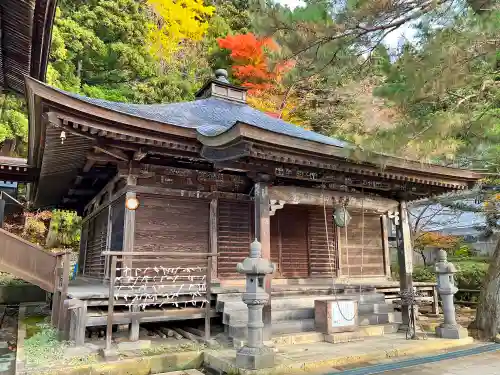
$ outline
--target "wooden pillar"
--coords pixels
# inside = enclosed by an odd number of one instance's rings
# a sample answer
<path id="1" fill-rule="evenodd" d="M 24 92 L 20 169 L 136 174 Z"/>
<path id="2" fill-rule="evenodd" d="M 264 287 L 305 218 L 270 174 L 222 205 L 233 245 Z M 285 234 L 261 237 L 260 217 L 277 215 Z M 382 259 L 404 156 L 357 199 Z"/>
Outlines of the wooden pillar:
<path id="1" fill-rule="evenodd" d="M 110 351 L 111 349 L 114 311 L 114 304 L 115 282 L 116 271 L 117 265 L 117 261 L 116 256 L 111 256 L 111 268 L 110 275 L 113 275 L 110 277 L 109 284 L 108 309 L 107 321 L 106 338 L 106 343 L 105 350 Z"/>
<path id="2" fill-rule="evenodd" d="M 215 255 L 217 254 L 218 250 L 218 201 L 216 198 L 211 200 L 210 205 L 209 233 L 210 245 L 210 252 Z M 213 283 L 216 279 L 218 274 L 218 270 L 217 257 L 215 256 L 211 258 L 212 263 L 211 264 L 211 279 Z"/>
<path id="3" fill-rule="evenodd" d="M 2 196 L 0 196 L 0 228 L 3 228 L 5 213 L 5 207 L 6 203 Z"/>
<path id="4" fill-rule="evenodd" d="M 398 259 L 400 278 L 400 291 L 413 291 L 413 282 L 412 278 L 413 266 L 412 261 L 413 254 L 407 206 L 406 201 L 402 200 L 399 203 L 399 224 L 397 227 L 397 241 Z M 402 315 L 403 327 L 408 327 L 410 314 L 408 306 L 402 306 Z"/>
<path id="5" fill-rule="evenodd" d="M 62 267 L 63 263 L 63 255 L 58 255 L 56 259 L 56 263 L 54 281 L 54 288 L 52 301 L 51 324 L 57 329 L 59 322 L 59 318 L 61 295 L 61 284 L 63 269 Z"/>
<path id="6" fill-rule="evenodd" d="M 84 275 L 85 271 L 85 266 L 87 250 L 88 238 L 89 227 L 90 221 L 86 221 L 82 226 L 81 233 L 78 264 L 78 274 L 80 275 Z"/>
<path id="7" fill-rule="evenodd" d="M 210 243 L 210 251 L 213 256 L 207 259 L 206 289 L 205 319 L 205 339 L 206 341 L 210 340 L 211 336 L 211 289 L 213 281 L 217 279 L 217 266 L 218 238 L 218 201 L 215 197 L 210 203 L 209 233 Z"/>
<path id="8" fill-rule="evenodd" d="M 389 243 L 388 222 L 388 215 L 381 215 L 381 230 L 382 242 L 384 254 L 384 271 L 385 275 L 389 280 L 391 277 L 391 260 Z"/>
<path id="9" fill-rule="evenodd" d="M 124 221 L 124 229 L 123 248 L 123 252 L 130 252 L 134 251 L 135 233 L 135 209 L 130 209 L 125 206 Z M 127 204 L 127 200 L 137 198 L 136 193 L 132 191 L 127 191 L 125 199 L 125 204 Z M 129 175 L 127 181 L 127 185 L 131 186 L 135 186 L 137 180 L 135 176 Z M 132 269 L 132 259 L 124 256 L 123 261 L 124 265 Z"/>
<path id="10" fill-rule="evenodd" d="M 113 205 L 109 204 L 107 209 L 108 209 L 107 227 L 106 244 L 106 248 L 105 246 L 106 251 L 110 251 L 110 246 L 112 231 L 112 206 Z M 109 256 L 106 256 L 105 261 L 105 279 L 109 279 L 110 265 L 110 263 Z"/>
<path id="11" fill-rule="evenodd" d="M 269 185 L 267 182 L 255 182 L 255 235 L 257 240 L 261 243 L 262 251 L 262 258 L 271 259 L 270 248 L 270 234 Z M 271 303 L 272 281 L 272 275 L 266 275 L 264 285 L 265 290 L 269 295 L 269 300 L 263 309 L 263 315 L 264 329 L 263 331 L 264 341 L 270 340 L 272 332 L 271 319 Z"/>

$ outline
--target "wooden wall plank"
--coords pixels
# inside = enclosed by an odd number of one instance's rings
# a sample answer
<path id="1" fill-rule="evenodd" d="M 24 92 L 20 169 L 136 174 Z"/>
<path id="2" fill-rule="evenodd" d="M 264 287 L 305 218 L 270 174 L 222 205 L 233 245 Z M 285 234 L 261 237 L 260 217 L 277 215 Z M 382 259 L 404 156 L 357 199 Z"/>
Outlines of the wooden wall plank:
<path id="1" fill-rule="evenodd" d="M 248 256 L 251 242 L 252 242 L 252 226 L 251 222 L 252 214 L 252 205 L 248 202 L 228 201 L 220 200 L 218 206 L 218 236 L 217 241 L 219 254 L 217 263 L 218 273 L 218 277 L 226 279 L 240 278 L 243 276 L 236 272 L 236 265 Z"/>
<path id="2" fill-rule="evenodd" d="M 380 215 L 374 214 L 364 214 L 364 231 L 363 228 L 363 215 L 360 213 L 351 213 L 352 218 L 348 225 L 344 228 L 339 228 L 339 250 L 341 253 L 342 263 L 340 264 L 342 275 L 347 278 L 352 277 L 372 277 L 385 276 L 385 264 L 383 243 L 381 234 L 380 223 Z"/>
<path id="3" fill-rule="evenodd" d="M 314 206 L 310 206 L 309 211 L 309 229 L 308 233 L 309 245 L 309 256 L 311 277 L 317 277 L 332 276 L 336 276 L 338 264 L 337 259 L 337 250 L 336 231 L 333 224 L 332 215 L 333 210 L 329 207 L 326 208 L 326 226 L 325 223 L 325 213 L 323 207 Z M 327 232 L 330 246 L 328 248 L 327 236 Z"/>
<path id="4" fill-rule="evenodd" d="M 89 220 L 88 224 L 89 228 L 89 233 L 87 241 L 87 250 L 85 258 L 85 267 L 84 272 L 85 276 L 100 278 L 103 278 L 105 273 L 105 257 L 100 254 L 106 250 L 107 236 L 108 210 L 103 210 L 95 217 Z"/>
<path id="5" fill-rule="evenodd" d="M 275 215 L 278 215 L 281 244 L 280 260 L 281 272 L 281 277 L 309 277 L 309 271 L 308 233 L 308 212 L 307 207 L 296 206 L 292 205 L 285 205 L 283 209 L 277 211 Z"/>
<path id="6" fill-rule="evenodd" d="M 209 208 L 210 202 L 205 200 L 186 199 L 143 194 L 138 197 L 141 204 L 136 211 L 136 218 L 134 251 L 156 251 L 185 252 L 187 257 L 179 259 L 178 264 L 174 264 L 174 261 L 167 261 L 158 258 L 154 264 L 135 260 L 133 265 L 148 266 L 161 266 L 168 267 L 185 265 L 189 260 L 189 252 L 209 253 Z M 206 261 L 200 261 L 200 267 L 206 268 Z"/>

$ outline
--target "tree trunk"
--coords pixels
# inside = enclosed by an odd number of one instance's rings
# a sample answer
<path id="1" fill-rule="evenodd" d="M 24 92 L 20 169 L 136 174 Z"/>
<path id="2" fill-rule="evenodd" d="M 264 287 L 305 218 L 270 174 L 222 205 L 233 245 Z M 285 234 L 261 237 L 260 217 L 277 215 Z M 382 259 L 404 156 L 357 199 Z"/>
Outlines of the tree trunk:
<path id="1" fill-rule="evenodd" d="M 481 290 L 479 302 L 476 314 L 476 328 L 480 331 L 480 335 L 485 339 L 491 339 L 495 337 L 498 331 L 500 314 L 500 300 L 499 296 L 500 290 L 500 239 L 496 245 L 494 253 L 490 262 L 489 268 Z"/>
<path id="2" fill-rule="evenodd" d="M 427 267 L 427 260 L 425 255 L 425 251 L 423 250 L 421 250 L 419 251 L 423 260 L 423 263 L 424 267 Z"/>

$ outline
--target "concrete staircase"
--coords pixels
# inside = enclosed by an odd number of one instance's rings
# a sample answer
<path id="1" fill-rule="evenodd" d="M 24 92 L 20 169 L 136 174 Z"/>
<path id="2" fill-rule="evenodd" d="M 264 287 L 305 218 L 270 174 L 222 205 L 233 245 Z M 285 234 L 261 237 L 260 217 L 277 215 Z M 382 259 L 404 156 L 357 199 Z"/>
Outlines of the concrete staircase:
<path id="1" fill-rule="evenodd" d="M 314 299 L 334 299 L 332 295 L 315 296 L 307 295 L 295 295 L 287 297 L 272 297 L 272 330 L 273 336 L 288 334 L 314 331 Z M 358 300 L 358 326 L 387 325 L 385 332 L 397 330 L 397 323 L 401 323 L 401 313 L 394 311 L 392 305 L 386 303 L 384 295 L 372 292 L 362 294 L 341 294 L 342 298 L 349 297 Z M 222 295 L 218 295 L 217 306 L 217 311 L 221 313 L 226 334 L 233 340 L 245 340 L 247 336 L 246 324 L 248 319 L 248 313 L 246 305 L 241 301 L 241 294 Z"/>

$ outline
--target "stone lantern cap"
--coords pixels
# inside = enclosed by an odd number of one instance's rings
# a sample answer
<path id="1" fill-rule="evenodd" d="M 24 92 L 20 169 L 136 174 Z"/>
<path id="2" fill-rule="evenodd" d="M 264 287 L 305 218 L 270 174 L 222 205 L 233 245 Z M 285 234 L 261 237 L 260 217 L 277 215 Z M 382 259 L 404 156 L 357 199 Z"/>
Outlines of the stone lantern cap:
<path id="1" fill-rule="evenodd" d="M 438 254 L 438 261 L 435 265 L 435 269 L 437 273 L 447 273 L 452 274 L 457 272 L 457 270 L 454 264 L 447 261 L 447 253 L 446 251 L 441 249 Z"/>
<path id="2" fill-rule="evenodd" d="M 244 259 L 242 263 L 237 263 L 237 272 L 243 274 L 272 274 L 275 270 L 275 266 L 270 260 L 261 258 L 261 244 L 256 240 L 250 245 L 250 256 Z"/>

